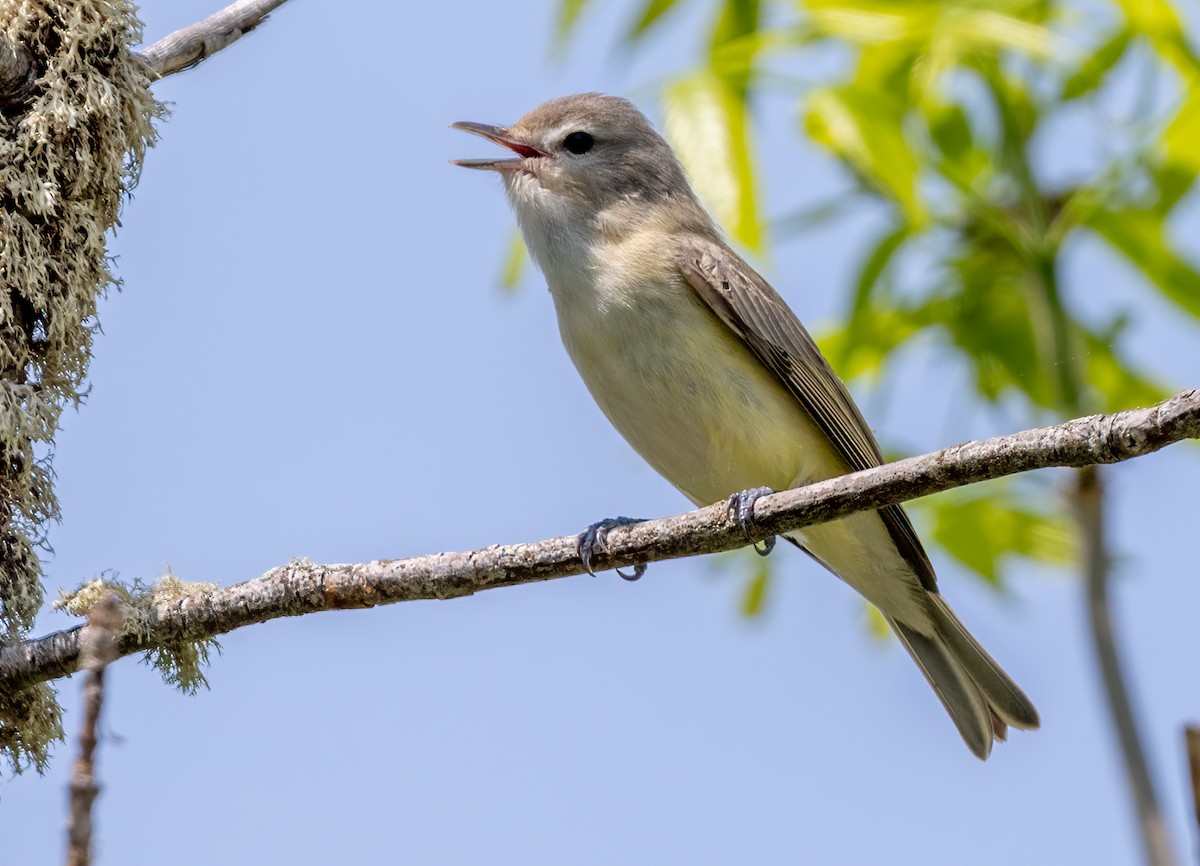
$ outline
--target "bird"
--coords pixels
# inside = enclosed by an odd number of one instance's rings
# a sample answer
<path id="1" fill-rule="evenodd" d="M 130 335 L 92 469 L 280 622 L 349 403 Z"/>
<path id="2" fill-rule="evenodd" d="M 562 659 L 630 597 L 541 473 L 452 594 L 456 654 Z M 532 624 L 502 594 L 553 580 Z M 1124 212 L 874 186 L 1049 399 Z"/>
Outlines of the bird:
<path id="1" fill-rule="evenodd" d="M 506 127 L 460 121 L 451 127 L 489 139 L 510 153 L 494 158 L 452 160 L 458 166 L 498 173 L 532 259 L 546 278 L 565 350 L 602 412 L 640 456 L 696 506 L 725 501 L 743 528 L 753 524 L 753 502 L 763 494 L 882 465 L 883 454 L 863 415 L 799 319 L 775 289 L 731 247 L 692 189 L 673 149 L 635 104 L 616 96 L 588 93 L 550 99 Z M 963 625 L 939 591 L 933 566 L 902 506 L 893 505 L 801 529 L 784 536 L 876 606 L 926 678 L 972 754 L 984 760 L 1009 729 L 1037 729 L 1040 719 L 1032 702 Z M 618 518 L 592 525 L 580 538 L 584 562 L 610 526 L 630 520 Z"/>

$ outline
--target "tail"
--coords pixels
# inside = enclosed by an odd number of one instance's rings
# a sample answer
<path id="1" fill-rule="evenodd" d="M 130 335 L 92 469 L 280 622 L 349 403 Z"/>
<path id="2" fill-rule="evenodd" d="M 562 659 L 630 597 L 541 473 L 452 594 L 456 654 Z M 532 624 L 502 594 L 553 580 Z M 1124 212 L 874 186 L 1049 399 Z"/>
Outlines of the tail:
<path id="1" fill-rule="evenodd" d="M 994 740 L 1005 740 L 1008 726 L 1020 729 L 1035 729 L 1040 726 L 1038 713 L 1030 700 L 966 629 L 942 597 L 936 592 L 929 594 L 935 630 L 934 636 L 927 636 L 890 617 L 888 621 L 935 691 L 970 750 L 983 761 L 988 757 Z"/>

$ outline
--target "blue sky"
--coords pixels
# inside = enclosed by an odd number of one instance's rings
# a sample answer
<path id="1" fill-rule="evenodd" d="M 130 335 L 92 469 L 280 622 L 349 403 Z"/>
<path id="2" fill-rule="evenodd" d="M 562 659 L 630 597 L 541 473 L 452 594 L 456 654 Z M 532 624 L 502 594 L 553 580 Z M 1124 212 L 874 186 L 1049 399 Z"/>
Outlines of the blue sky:
<path id="1" fill-rule="evenodd" d="M 274 622 L 227 635 L 208 675 L 213 688 L 190 698 L 167 689 L 153 671 L 130 658 L 111 669 L 96 814 L 99 862 L 589 864 L 1136 862 L 1139 849 L 1088 646 L 1081 589 L 1070 573 L 1014 567 L 1009 595 L 999 598 L 936 554 L 943 588 L 964 620 L 1038 703 L 1045 727 L 1000 746 L 986 765 L 972 759 L 914 666 L 897 647 L 868 639 L 858 598 L 806 559 L 781 549 L 768 614 L 751 623 L 738 616 L 739 572 L 702 559 L 655 565 L 634 585 L 607 573 L 480 595 Z M 589 89 L 628 95 L 660 120 L 653 83 L 692 57 L 686 26 L 632 60 L 609 50 L 627 5 L 590 16 L 574 45 L 555 61 L 548 50 L 553 3 L 288 4 L 262 29 L 200 67 L 155 87 L 174 107 L 112 247 L 125 288 L 103 303 L 89 401 L 65 419 L 55 462 L 64 515 L 46 571 L 50 593 L 108 571 L 149 580 L 170 566 L 182 579 L 237 583 L 296 556 L 341 563 L 530 540 L 577 531 L 602 516 L 674 514 L 687 502 L 637 459 L 595 408 L 562 350 L 541 278 L 531 273 L 516 295 L 496 288 L 513 225 L 496 179 L 449 166 L 452 157 L 488 155 L 486 143 L 447 129 L 453 120 L 510 121 L 545 98 Z M 1179 854 L 1195 850 L 1180 725 L 1200 716 L 1198 567 L 1191 551 L 1200 465 L 1195 447 L 1178 447 L 1109 471 L 1119 563 L 1116 597 L 1133 686 Z M 1145 303 L 1127 267 L 1084 242 L 1071 249 L 1066 290 L 1090 305 L 1139 300 L 1130 343 L 1135 356 L 1178 387 L 1200 385 L 1197 329 L 1168 307 Z M 1013 420 L 958 410 L 968 382 L 931 355 L 913 360 L 891 399 L 863 403 L 882 436 L 918 452 L 1013 429 Z M 867 213 L 830 231 L 776 244 L 758 264 L 808 323 L 828 321 L 874 223 Z M 46 774 L 0 780 L 0 830 L 11 863 L 48 864 L 61 859 L 70 740 Z M 843 180 L 798 136 L 790 102 L 774 95 L 763 104 L 762 153 L 769 214 L 824 200 Z M 151 40 L 212 11 L 215 3 L 150 3 L 144 12 Z M 70 738 L 77 734 L 79 681 L 60 683 Z M 66 615 L 48 613 L 40 630 L 69 626 Z M 1073 156 L 1049 148 L 1047 164 Z"/>

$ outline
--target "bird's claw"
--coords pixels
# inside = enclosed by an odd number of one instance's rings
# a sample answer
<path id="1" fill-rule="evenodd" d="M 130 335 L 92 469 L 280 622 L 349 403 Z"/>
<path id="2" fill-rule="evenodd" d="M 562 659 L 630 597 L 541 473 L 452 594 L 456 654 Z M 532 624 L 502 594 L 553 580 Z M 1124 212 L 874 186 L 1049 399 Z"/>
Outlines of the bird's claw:
<path id="1" fill-rule="evenodd" d="M 751 530 L 755 526 L 754 511 L 755 502 L 761 497 L 777 492 L 767 487 L 758 487 L 737 492 L 731 495 L 726 502 L 727 513 L 730 519 L 736 522 L 746 536 L 748 540 L 752 540 Z M 775 545 L 776 540 L 773 535 L 761 541 L 761 548 L 758 542 L 752 542 L 755 552 L 764 557 L 771 553 Z"/>
<path id="2" fill-rule="evenodd" d="M 607 533 L 614 527 L 623 526 L 644 522 L 640 519 L 619 516 L 614 518 L 607 518 L 592 524 L 578 537 L 577 547 L 581 561 L 588 574 L 595 576 L 591 563 L 596 550 L 606 546 Z M 634 581 L 643 576 L 647 568 L 646 563 L 636 563 L 632 574 L 625 573 L 620 568 L 614 569 L 619 576 L 628 581 Z"/>

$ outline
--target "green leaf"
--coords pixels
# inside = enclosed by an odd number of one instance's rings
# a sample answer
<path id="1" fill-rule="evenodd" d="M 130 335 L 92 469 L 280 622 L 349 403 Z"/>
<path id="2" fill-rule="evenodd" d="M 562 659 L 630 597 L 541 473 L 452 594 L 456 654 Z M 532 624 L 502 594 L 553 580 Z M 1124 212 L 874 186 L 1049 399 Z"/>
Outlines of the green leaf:
<path id="1" fill-rule="evenodd" d="M 902 224 L 883 233 L 873 246 L 859 274 L 845 326 L 822 333 L 821 345 L 834 368 L 845 379 L 880 373 L 893 352 L 923 326 L 921 317 L 910 309 L 904 309 L 873 300 L 874 290 L 895 253 L 911 236 L 909 226 Z"/>
<path id="2" fill-rule="evenodd" d="M 1169 212 L 1180 199 L 1192 188 L 1200 171 L 1200 78 L 1198 74 L 1185 84 L 1188 95 L 1162 136 L 1163 160 L 1157 179 L 1161 199 L 1156 209 L 1163 213 Z"/>
<path id="3" fill-rule="evenodd" d="M 1130 27 L 1138 33 L 1145 36 L 1160 55 L 1174 66 L 1186 78 L 1190 78 L 1200 71 L 1200 60 L 1190 46 L 1178 11 L 1169 0 L 1117 0 L 1125 13 Z"/>
<path id="4" fill-rule="evenodd" d="M 829 36 L 870 47 L 887 46 L 906 46 L 915 55 L 922 55 L 930 68 L 927 77 L 932 81 L 949 68 L 972 57 L 1009 51 L 1037 58 L 1050 58 L 1062 52 L 1060 41 L 1043 22 L 1044 12 L 1040 3 L 977 3 L 896 2 L 892 0 L 806 0 L 805 7 L 814 24 Z"/>
<path id="5" fill-rule="evenodd" d="M 872 638 L 882 641 L 891 637 L 893 633 L 890 626 L 880 610 L 872 604 L 866 603 L 864 607 L 864 615 L 868 632 Z"/>
<path id="6" fill-rule="evenodd" d="M 891 198 L 903 209 L 909 223 L 919 227 L 925 222 L 926 213 L 917 191 L 918 162 L 903 131 L 905 107 L 884 94 L 843 85 L 816 89 L 808 97 L 805 124 L 810 136 Z"/>
<path id="7" fill-rule="evenodd" d="M 723 77 L 738 76 L 745 78 L 752 69 L 759 56 L 769 52 L 777 56 L 798 51 L 803 47 L 816 41 L 818 34 L 809 27 L 798 25 L 777 29 L 759 30 L 729 39 L 713 46 L 709 58 L 710 69 Z"/>
<path id="8" fill-rule="evenodd" d="M 757 32 L 760 18 L 760 0 L 724 0 L 713 31 L 711 47 L 715 49 L 726 43 Z"/>
<path id="9" fill-rule="evenodd" d="M 735 239 L 751 249 L 761 250 L 765 240 L 759 209 L 751 149 L 751 132 L 747 106 L 735 88 L 711 70 L 702 70 L 673 82 L 665 91 L 666 113 L 665 130 L 700 196 Z"/>
<path id="10" fill-rule="evenodd" d="M 930 321 L 941 325 L 972 367 L 976 389 L 984 399 L 994 402 L 1013 389 L 1023 394 L 1036 406 L 1050 408 L 1055 405 L 1055 389 L 1043 358 L 1041 335 L 1034 325 L 1030 277 L 1008 246 L 989 247 L 984 237 L 965 244 L 957 259 L 947 262 L 953 278 L 943 296 L 927 305 L 926 313 Z"/>
<path id="11" fill-rule="evenodd" d="M 911 236 L 911 229 L 907 224 L 903 223 L 882 234 L 873 246 L 856 279 L 850 313 L 852 323 L 865 312 L 870 301 L 873 290 L 895 254 Z"/>
<path id="12" fill-rule="evenodd" d="M 1166 236 L 1164 216 L 1161 212 L 1129 208 L 1122 210 L 1095 209 L 1087 217 L 1086 224 L 1137 267 L 1167 298 L 1194 317 L 1200 318 L 1200 273 L 1194 265 L 1181 257 L 1171 246 Z"/>
<path id="13" fill-rule="evenodd" d="M 894 352 L 922 329 L 924 323 L 919 313 L 899 308 L 874 305 L 850 325 L 822 331 L 818 342 L 822 350 L 840 377 L 847 380 L 863 376 L 876 376 L 881 373 Z"/>
<path id="14" fill-rule="evenodd" d="M 523 275 L 529 260 L 528 253 L 524 240 L 519 232 L 515 232 L 503 265 L 500 277 L 500 287 L 510 291 L 515 290 Z"/>
<path id="15" fill-rule="evenodd" d="M 947 158 L 955 159 L 974 147 L 974 138 L 967 115 L 962 106 L 952 103 L 929 102 L 923 107 L 932 142 Z"/>
<path id="16" fill-rule="evenodd" d="M 954 103 L 945 103 L 936 98 L 925 98 L 920 105 L 925 120 L 930 140 L 943 159 L 938 160 L 934 154 L 930 154 L 937 169 L 943 178 L 962 191 L 970 195 L 986 193 L 987 183 L 994 169 L 991 155 L 977 144 L 970 117 L 963 107 Z"/>
<path id="17" fill-rule="evenodd" d="M 916 42 L 927 38 L 933 18 L 927 4 L 912 3 L 908 4 L 877 2 L 842 2 L 838 0 L 809 0 L 804 7 L 818 28 L 827 35 L 866 45 L 877 45 L 903 41 Z"/>
<path id="18" fill-rule="evenodd" d="M 678 0 L 647 0 L 634 20 L 625 37 L 625 41 L 629 43 L 637 42 L 642 37 L 668 12 L 677 5 Z"/>
<path id="19" fill-rule="evenodd" d="M 743 114 L 755 57 L 751 50 L 757 44 L 754 38 L 758 31 L 760 7 L 760 0 L 724 0 L 715 24 L 710 43 L 709 62 L 711 70 L 724 81 L 727 88 L 743 106 Z M 735 66 L 728 63 L 727 47 L 733 45 L 739 46 L 743 55 L 741 64 Z"/>
<path id="20" fill-rule="evenodd" d="M 1053 565 L 1067 564 L 1074 559 L 1076 544 L 1064 511 L 1036 509 L 1024 503 L 1035 498 L 1021 492 L 1022 485 L 1007 481 L 999 481 L 976 487 L 959 489 L 919 500 L 913 506 L 933 524 L 928 536 L 951 556 L 994 587 L 1002 587 L 1004 559 L 1014 555 Z"/>
<path id="21" fill-rule="evenodd" d="M 1188 36 L 1178 11 L 1168 0 L 1118 0 L 1126 14 L 1130 27 L 1146 37 L 1157 53 L 1179 73 L 1181 93 L 1185 94 L 1180 109 L 1162 136 L 1163 160 L 1157 179 L 1160 195 L 1159 210 L 1166 214 L 1191 189 L 1200 171 L 1200 148 L 1195 144 L 1200 138 L 1200 59 L 1189 43 Z"/>
<path id="22" fill-rule="evenodd" d="M 1063 85 L 1062 100 L 1072 100 L 1093 92 L 1108 74 L 1124 56 L 1133 36 L 1132 30 L 1126 25 L 1117 30 L 1092 53 L 1085 60 L 1067 80 Z"/>
<path id="23" fill-rule="evenodd" d="M 1025 149 L 1041 118 L 1040 106 L 1027 81 L 1014 75 L 997 65 L 986 70 L 985 77 L 1002 123 L 1002 140 L 1007 150 L 1002 157 L 1018 179 L 1031 184 L 1033 179 L 1020 176 L 1029 170 L 1027 166 L 1029 156 Z"/>
<path id="24" fill-rule="evenodd" d="M 560 49 L 570 38 L 589 0 L 560 0 L 558 10 L 554 41 Z"/>
<path id="25" fill-rule="evenodd" d="M 944 4 L 933 37 L 932 49 L 953 50 L 956 64 L 963 56 L 983 51 L 998 52 L 1007 51 L 1039 59 L 1050 59 L 1063 52 L 1064 46 L 1051 29 L 1031 16 L 1024 18 L 997 10 L 998 3 L 985 4 L 951 3 Z M 1037 4 L 1025 4 L 1025 12 L 1037 15 Z"/>
<path id="26" fill-rule="evenodd" d="M 771 581 L 771 570 L 766 560 L 760 557 L 758 562 L 754 566 L 742 596 L 740 607 L 742 614 L 750 619 L 759 616 L 764 610 Z"/>

